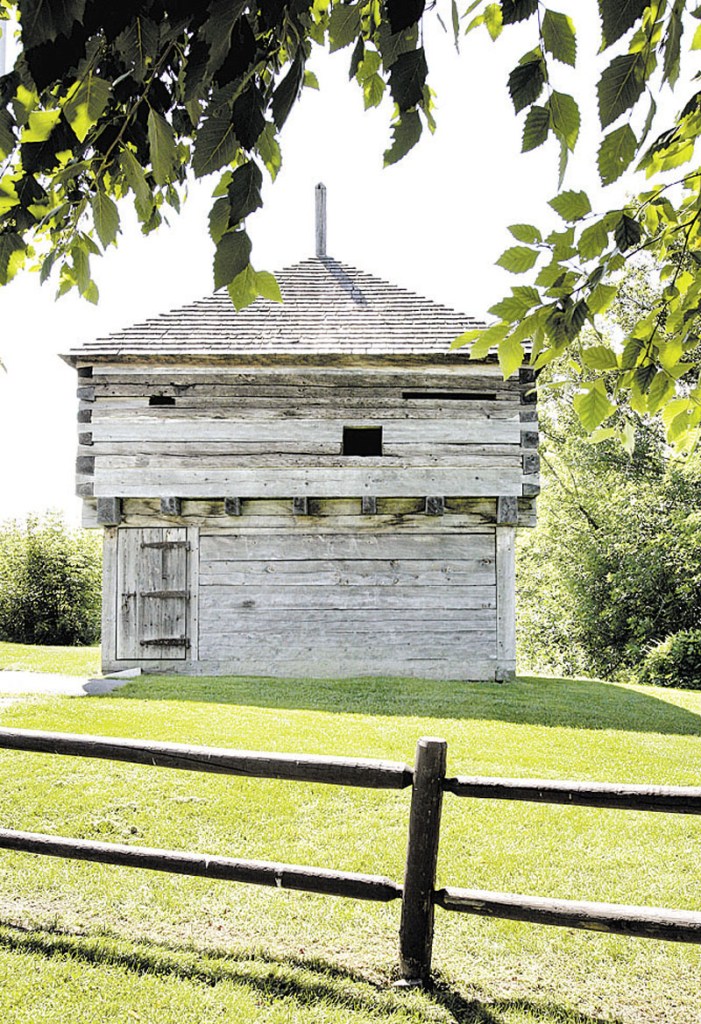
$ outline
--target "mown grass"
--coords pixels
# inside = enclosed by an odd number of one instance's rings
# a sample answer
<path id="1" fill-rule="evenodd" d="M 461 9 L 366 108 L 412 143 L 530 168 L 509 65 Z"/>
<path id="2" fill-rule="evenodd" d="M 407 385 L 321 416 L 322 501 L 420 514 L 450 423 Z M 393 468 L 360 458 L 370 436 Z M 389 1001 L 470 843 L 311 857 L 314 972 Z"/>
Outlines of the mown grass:
<path id="1" fill-rule="evenodd" d="M 0 642 L 0 670 L 24 671 L 75 676 L 94 676 L 100 674 L 100 647 L 81 647 L 37 646 Z"/>
<path id="2" fill-rule="evenodd" d="M 61 1024 L 100 1024 L 116 1020 L 175 1024 L 249 1020 L 264 1022 L 459 1022 L 463 1024 L 690 1024 L 698 1022 L 698 951 L 695 947 L 437 913 L 434 961 L 439 982 L 434 992 L 401 994 L 388 987 L 395 976 L 399 904 L 378 905 L 3 852 L 0 860 L 0 1019 L 16 1024 L 47 1020 Z M 416 682 L 400 680 L 296 681 L 144 678 L 104 698 L 17 701 L 2 711 L 3 725 L 253 748 L 412 760 L 417 737 L 436 734 L 449 740 L 449 772 L 689 784 L 698 783 L 701 754 L 701 694 L 581 681 L 522 679 L 508 685 Z M 94 761 L 5 752 L 0 755 L 0 825 L 34 831 L 371 872 L 402 879 L 409 795 L 210 776 Z M 438 884 L 701 910 L 700 822 L 691 817 L 466 800 L 446 796 Z"/>

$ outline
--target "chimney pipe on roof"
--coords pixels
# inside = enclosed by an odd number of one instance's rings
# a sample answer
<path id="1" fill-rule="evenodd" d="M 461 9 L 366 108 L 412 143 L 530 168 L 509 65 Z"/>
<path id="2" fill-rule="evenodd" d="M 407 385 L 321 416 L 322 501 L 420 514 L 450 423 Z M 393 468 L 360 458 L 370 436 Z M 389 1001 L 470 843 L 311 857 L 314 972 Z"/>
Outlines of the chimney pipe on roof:
<path id="1" fill-rule="evenodd" d="M 318 183 L 315 190 L 316 236 L 316 257 L 326 256 L 326 239 L 327 235 L 326 214 L 326 188 L 324 184 Z"/>

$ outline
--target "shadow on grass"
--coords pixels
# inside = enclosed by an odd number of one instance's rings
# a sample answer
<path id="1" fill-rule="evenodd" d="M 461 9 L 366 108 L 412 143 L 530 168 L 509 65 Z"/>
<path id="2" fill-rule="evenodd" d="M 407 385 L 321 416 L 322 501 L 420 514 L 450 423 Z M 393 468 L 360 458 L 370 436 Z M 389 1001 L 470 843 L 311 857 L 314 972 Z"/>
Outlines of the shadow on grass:
<path id="1" fill-rule="evenodd" d="M 548 1002 L 511 999 L 487 999 L 462 994 L 457 988 L 439 980 L 431 990 L 423 992 L 394 990 L 388 979 L 381 982 L 371 981 L 360 973 L 317 958 L 273 956 L 257 951 L 194 950 L 188 947 L 142 942 L 131 943 L 111 937 L 77 935 L 56 930 L 28 930 L 20 927 L 0 924 L 0 946 L 19 954 L 85 964 L 95 968 L 108 967 L 143 975 L 150 975 L 212 987 L 224 983 L 248 987 L 268 999 L 293 1000 L 299 1008 L 327 1006 L 331 1014 L 341 1008 L 356 1011 L 366 1019 L 394 1019 L 417 1024 L 433 1024 L 438 1018 L 460 1024 L 506 1024 L 515 1011 L 522 1011 L 526 1020 L 543 1024 L 619 1024 L 618 1018 L 585 1015 Z M 437 1008 L 443 1009 L 448 1016 L 436 1017 Z"/>
<path id="2" fill-rule="evenodd" d="M 148 676 L 136 680 L 109 696 L 119 699 L 190 701 L 281 709 L 292 709 L 398 717 L 486 720 L 557 727 L 658 733 L 701 736 L 701 717 L 660 697 L 624 686 L 600 681 L 523 677 L 504 684 L 431 681 L 382 677 L 340 680 L 284 680 L 256 677 L 170 677 Z"/>

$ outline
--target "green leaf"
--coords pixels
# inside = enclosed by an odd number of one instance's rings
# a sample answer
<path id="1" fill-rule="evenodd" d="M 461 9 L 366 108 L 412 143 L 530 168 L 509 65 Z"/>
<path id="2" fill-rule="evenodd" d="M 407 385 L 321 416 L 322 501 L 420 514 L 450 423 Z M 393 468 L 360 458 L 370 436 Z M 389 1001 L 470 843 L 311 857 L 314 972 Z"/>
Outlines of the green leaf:
<path id="1" fill-rule="evenodd" d="M 337 4 L 332 7 L 329 22 L 329 48 L 332 53 L 347 46 L 359 36 L 361 28 L 361 15 L 360 6 L 356 4 L 350 5 Z"/>
<path id="2" fill-rule="evenodd" d="M 597 87 L 599 114 L 602 127 L 606 127 L 633 107 L 642 94 L 644 87 L 643 65 L 640 53 L 618 55 L 603 72 Z"/>
<path id="3" fill-rule="evenodd" d="M 152 191 L 146 179 L 142 166 L 130 149 L 124 148 L 121 152 L 119 158 L 120 166 L 129 186 L 134 193 L 136 210 L 141 220 L 146 221 L 150 217 L 154 203 Z"/>
<path id="4" fill-rule="evenodd" d="M 536 12 L 538 7 L 538 0 L 501 0 L 502 18 L 503 24 L 514 24 L 521 21 L 526 20 Z"/>
<path id="5" fill-rule="evenodd" d="M 214 260 L 214 276 L 216 289 L 227 286 L 248 266 L 251 249 L 251 242 L 246 232 L 242 230 L 225 232 L 217 245 Z"/>
<path id="6" fill-rule="evenodd" d="M 111 87 L 109 83 L 90 72 L 82 82 L 72 89 L 63 107 L 63 112 L 77 137 L 81 142 L 85 140 L 89 130 L 98 120 L 104 111 L 108 101 Z"/>
<path id="7" fill-rule="evenodd" d="M 272 180 L 274 181 L 281 167 L 282 160 L 280 148 L 275 133 L 274 125 L 267 121 L 265 126 L 258 139 L 257 146 L 258 152 Z"/>
<path id="8" fill-rule="evenodd" d="M 639 223 L 624 213 L 616 225 L 614 232 L 614 236 L 617 246 L 622 253 L 639 243 L 642 236 L 642 230 Z"/>
<path id="9" fill-rule="evenodd" d="M 501 6 L 497 3 L 489 3 L 484 10 L 484 23 L 492 40 L 496 40 L 502 32 L 503 23 Z"/>
<path id="10" fill-rule="evenodd" d="M 652 364 L 637 366 L 634 371 L 634 382 L 637 386 L 642 394 L 647 394 L 651 384 L 657 372 L 657 368 Z"/>
<path id="11" fill-rule="evenodd" d="M 524 243 L 533 245 L 542 242 L 542 236 L 540 230 L 535 226 L 528 224 L 516 224 L 508 227 L 508 229 L 514 238 L 519 241 Z"/>
<path id="12" fill-rule="evenodd" d="M 215 200 L 209 214 L 209 233 L 213 241 L 217 244 L 230 226 L 230 210 L 228 197 L 220 197 Z"/>
<path id="13" fill-rule="evenodd" d="M 364 106 L 366 110 L 375 107 L 379 106 L 383 98 L 385 90 L 385 83 L 382 77 L 378 74 L 373 74 L 362 82 L 363 90 Z"/>
<path id="14" fill-rule="evenodd" d="M 683 19 L 685 0 L 676 0 L 670 13 L 663 45 L 664 58 L 663 69 L 663 79 L 669 82 L 673 89 L 679 77 L 680 67 L 680 50 L 681 38 L 684 30 Z"/>
<path id="15" fill-rule="evenodd" d="M 498 343 L 498 360 L 505 380 L 509 377 L 523 364 L 524 358 L 524 352 L 523 345 L 518 341 L 514 340 L 511 336 L 507 336 Z"/>
<path id="16" fill-rule="evenodd" d="M 515 246 L 508 249 L 502 254 L 497 262 L 498 265 L 513 273 L 522 273 L 529 270 L 535 265 L 539 254 L 537 250 L 524 246 Z"/>
<path id="17" fill-rule="evenodd" d="M 389 85 L 392 96 L 400 111 L 404 112 L 417 105 L 422 99 L 428 69 L 423 48 L 419 48 L 399 55 L 389 71 Z"/>
<path id="18" fill-rule="evenodd" d="M 599 149 L 597 161 L 600 179 L 603 185 L 608 185 L 618 179 L 631 163 L 637 150 L 637 139 L 630 125 L 626 123 L 605 136 Z"/>
<path id="19" fill-rule="evenodd" d="M 256 273 L 256 286 L 259 295 L 271 301 L 279 302 L 283 301 L 278 283 L 274 275 L 268 272 L 262 271 Z"/>
<path id="20" fill-rule="evenodd" d="M 591 291 L 587 302 L 589 310 L 592 314 L 604 313 L 611 305 L 618 295 L 618 287 L 611 285 L 597 284 Z"/>
<path id="21" fill-rule="evenodd" d="M 254 302 L 258 297 L 258 291 L 257 274 L 249 264 L 242 270 L 228 286 L 227 290 L 234 305 L 237 310 L 244 308 Z"/>
<path id="22" fill-rule="evenodd" d="M 239 149 L 239 145 L 230 116 L 216 115 L 207 118 L 202 124 L 195 139 L 194 150 L 192 165 L 195 176 L 199 178 L 217 170 L 233 161 Z"/>
<path id="23" fill-rule="evenodd" d="M 21 8 L 22 16 L 21 20 L 23 45 L 27 49 L 31 49 L 42 44 L 55 41 L 59 35 L 70 37 L 75 22 L 82 22 L 85 10 L 86 0 L 24 0 Z"/>
<path id="24" fill-rule="evenodd" d="M 544 85 L 545 77 L 543 60 L 539 58 L 517 65 L 510 74 L 508 80 L 508 88 L 516 113 L 535 102 L 538 98 Z"/>
<path id="25" fill-rule="evenodd" d="M 177 163 L 177 154 L 175 141 L 172 128 L 166 120 L 154 110 L 150 108 L 148 118 L 148 133 L 150 156 L 154 178 L 157 184 L 162 185 L 172 179 L 175 174 Z"/>
<path id="26" fill-rule="evenodd" d="M 582 425 L 587 432 L 591 432 L 615 412 L 615 406 L 609 401 L 603 381 L 597 381 L 592 384 L 587 384 L 584 392 L 574 396 L 573 404 Z"/>
<path id="27" fill-rule="evenodd" d="M 104 249 L 116 241 L 120 221 L 119 214 L 116 204 L 99 187 L 91 202 L 95 228 Z"/>
<path id="28" fill-rule="evenodd" d="M 579 107 L 571 95 L 558 92 L 554 90 L 545 106 L 550 110 L 551 127 L 566 149 L 573 152 L 578 138 L 581 120 Z M 566 150 L 564 155 L 566 159 Z M 562 180 L 562 171 L 560 176 Z"/>
<path id="29" fill-rule="evenodd" d="M 603 345 L 588 347 L 582 351 L 582 361 L 586 367 L 595 370 L 601 370 L 616 369 L 618 365 L 616 357 L 611 349 Z"/>
<path id="30" fill-rule="evenodd" d="M 621 369 L 626 370 L 633 369 L 636 365 L 639 357 L 642 352 L 644 344 L 642 340 L 637 338 L 631 338 L 624 347 L 621 359 Z"/>
<path id="31" fill-rule="evenodd" d="M 599 0 L 604 46 L 608 47 L 623 35 L 641 18 L 649 0 Z"/>
<path id="32" fill-rule="evenodd" d="M 21 139 L 22 143 L 39 143 L 47 140 L 58 123 L 62 110 L 56 109 L 45 111 L 34 111 L 29 114 L 28 126 L 23 129 Z"/>
<path id="33" fill-rule="evenodd" d="M 303 85 L 306 88 L 310 88 L 316 90 L 320 89 L 319 81 L 315 73 L 309 70 L 304 70 Z"/>
<path id="34" fill-rule="evenodd" d="M 263 205 L 261 190 L 263 178 L 262 173 L 254 162 L 248 161 L 233 172 L 232 178 L 227 190 L 230 207 L 229 219 L 231 224 L 241 221 Z"/>
<path id="35" fill-rule="evenodd" d="M 585 228 L 582 232 L 579 239 L 577 248 L 580 256 L 583 260 L 590 260 L 601 254 L 608 244 L 608 233 L 604 225 L 603 221 L 600 220 Z"/>
<path id="36" fill-rule="evenodd" d="M 533 288 L 512 289 L 512 296 L 507 296 L 491 307 L 489 312 L 507 322 L 512 322 L 520 319 L 534 306 L 540 302 L 540 296 L 537 290 Z"/>
<path id="37" fill-rule="evenodd" d="M 363 38 L 361 34 L 357 39 L 351 58 L 349 70 L 349 80 L 351 80 L 355 77 L 359 67 L 365 56 L 365 46 Z"/>
<path id="38" fill-rule="evenodd" d="M 403 113 L 399 121 L 394 123 L 392 127 L 393 135 L 392 143 L 384 155 L 384 165 L 388 166 L 397 162 L 407 154 L 420 139 L 422 128 L 422 124 L 417 110 Z"/>
<path id="39" fill-rule="evenodd" d="M 0 110 L 0 159 L 6 158 L 13 150 L 16 144 L 16 139 L 13 131 L 14 125 L 14 121 L 8 110 Z"/>
<path id="40" fill-rule="evenodd" d="M 159 28 L 157 23 L 148 18 L 138 16 L 133 18 L 127 26 L 117 37 L 115 41 L 115 48 L 129 69 L 133 77 L 139 82 L 143 82 L 149 69 L 153 64 L 158 53 L 159 37 Z"/>
<path id="41" fill-rule="evenodd" d="M 574 66 L 576 61 L 576 39 L 573 21 L 566 15 L 547 9 L 542 19 L 542 33 L 545 49 L 551 53 L 555 59 L 570 66 Z"/>
<path id="42" fill-rule="evenodd" d="M 546 107 L 533 105 L 528 112 L 524 125 L 522 141 L 522 152 L 527 152 L 537 148 L 545 142 L 548 136 L 550 128 L 550 112 Z"/>
<path id="43" fill-rule="evenodd" d="M 278 129 L 282 128 L 287 119 L 292 108 L 299 95 L 302 85 L 304 74 L 304 64 L 298 51 L 289 69 L 273 93 L 271 103 L 273 120 Z"/>
<path id="44" fill-rule="evenodd" d="M 648 394 L 648 410 L 651 415 L 655 415 L 666 401 L 674 395 L 675 391 L 674 382 L 665 371 L 659 370 L 656 374 L 649 387 Z"/>
<path id="45" fill-rule="evenodd" d="M 566 191 L 561 193 L 549 201 L 549 205 L 567 222 L 575 222 L 581 219 L 591 212 L 591 205 L 588 197 L 584 191 Z"/>
<path id="46" fill-rule="evenodd" d="M 26 249 L 26 245 L 20 235 L 15 233 L 2 233 L 0 236 L 0 285 L 5 285 L 14 275 L 19 264 L 19 259 L 24 253 Z"/>
<path id="47" fill-rule="evenodd" d="M 489 353 L 490 349 L 500 342 L 511 329 L 511 324 L 498 322 L 485 329 L 478 329 L 469 331 L 455 339 L 451 346 L 455 348 L 460 347 L 466 344 L 471 344 L 470 359 L 483 359 Z"/>

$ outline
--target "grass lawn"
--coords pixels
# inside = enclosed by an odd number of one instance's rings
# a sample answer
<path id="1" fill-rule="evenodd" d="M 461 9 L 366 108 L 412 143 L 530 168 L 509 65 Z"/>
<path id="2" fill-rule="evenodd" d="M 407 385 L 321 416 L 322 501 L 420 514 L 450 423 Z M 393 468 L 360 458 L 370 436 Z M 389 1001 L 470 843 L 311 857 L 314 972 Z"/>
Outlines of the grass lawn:
<path id="1" fill-rule="evenodd" d="M 137 1021 L 153 1024 L 207 1024 L 211 1022 L 448 1024 L 699 1024 L 699 947 L 462 916 L 437 910 L 434 961 L 438 982 L 434 992 L 399 993 L 388 986 L 396 974 L 399 904 L 373 904 L 0 851 L 0 1020 L 9 1024 L 102 1024 Z M 103 698 L 21 699 L 1 709 L 1 725 L 287 751 L 413 760 L 415 742 L 423 734 L 448 739 L 450 773 L 553 777 L 697 785 L 701 763 L 701 693 L 575 681 L 523 678 L 507 686 L 372 679 L 341 682 L 142 678 Z M 45 755 L 0 752 L 0 826 L 48 833 L 370 872 L 402 880 L 409 795 L 214 776 Z M 445 796 L 438 884 L 701 910 L 701 822 L 693 817 L 457 799 Z"/>
<path id="2" fill-rule="evenodd" d="M 100 646 L 88 647 L 37 646 L 0 642 L 0 670 L 24 671 L 79 676 L 91 676 L 100 675 Z"/>

